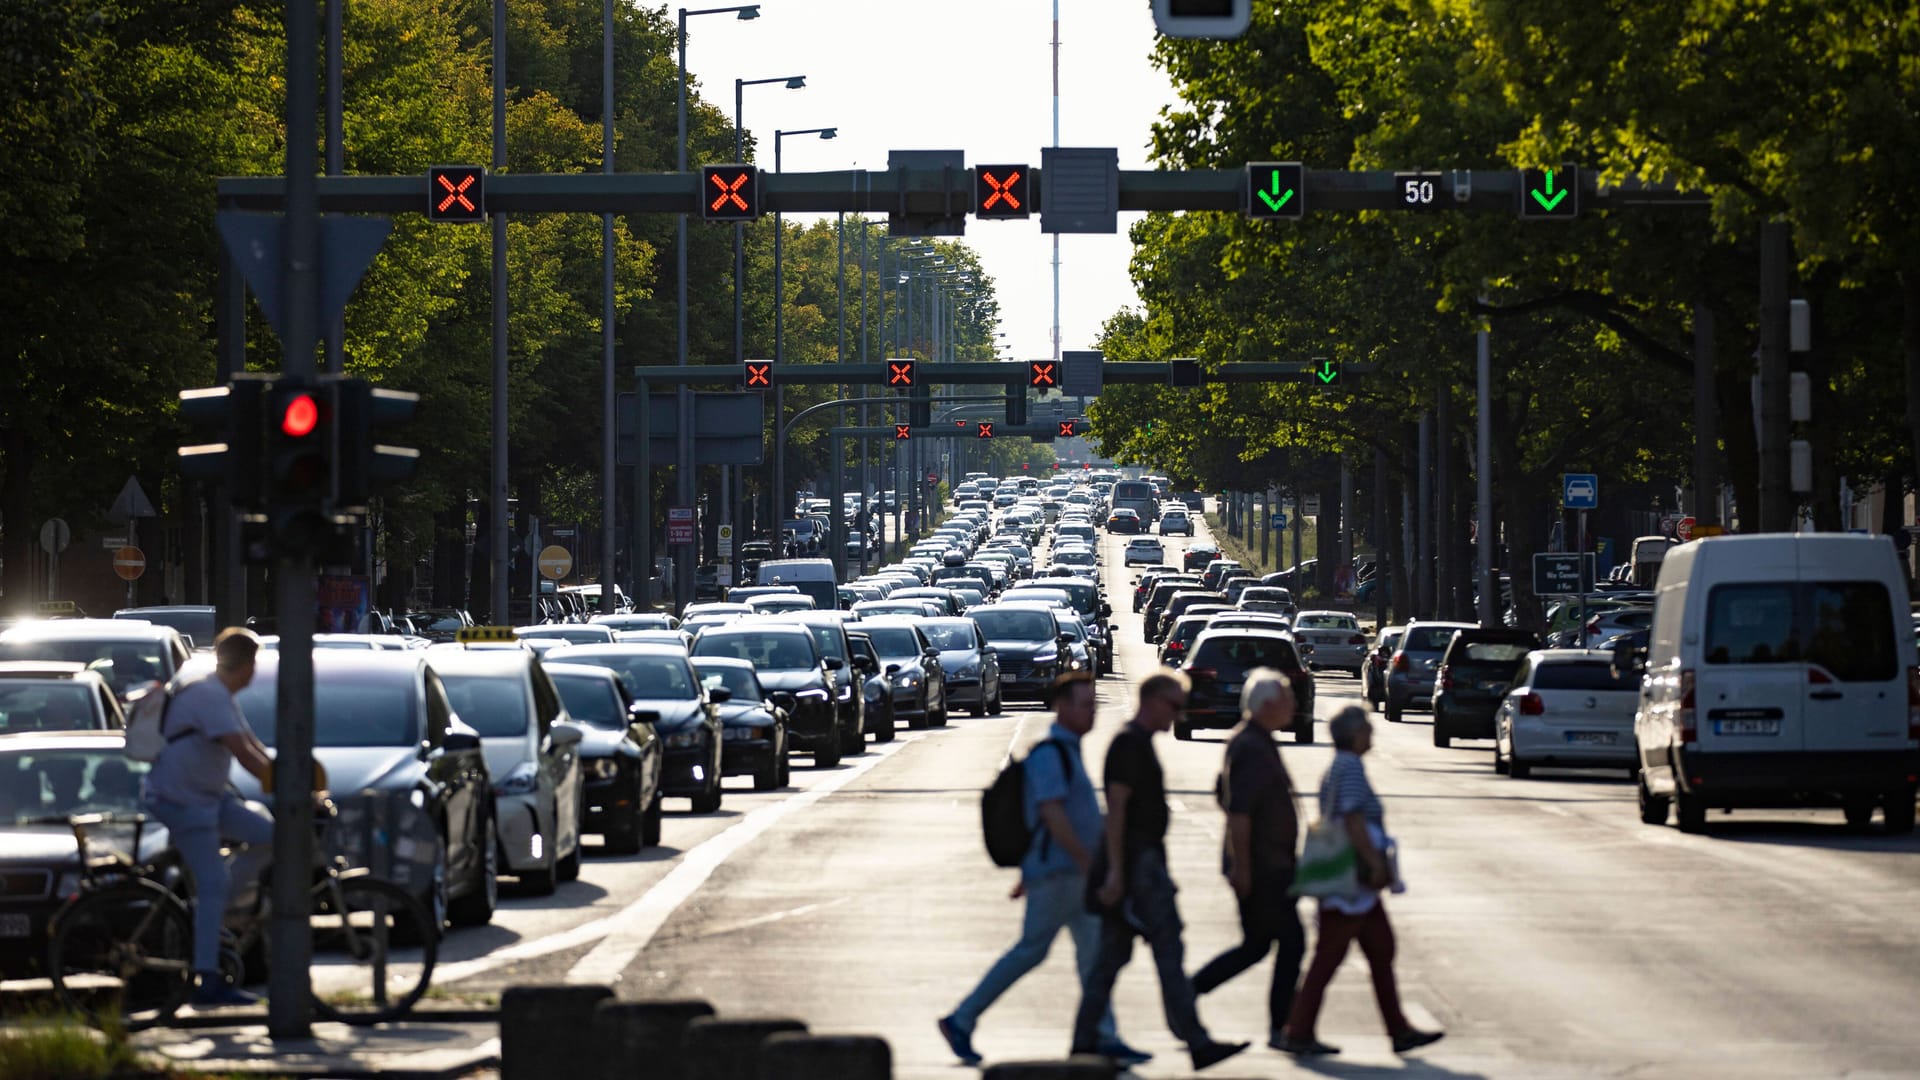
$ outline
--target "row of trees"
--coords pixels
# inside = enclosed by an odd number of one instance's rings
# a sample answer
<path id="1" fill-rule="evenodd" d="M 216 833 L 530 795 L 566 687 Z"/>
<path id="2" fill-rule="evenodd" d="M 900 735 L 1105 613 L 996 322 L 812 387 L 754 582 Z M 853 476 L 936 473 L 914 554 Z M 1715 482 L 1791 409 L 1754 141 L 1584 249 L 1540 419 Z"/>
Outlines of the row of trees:
<path id="1" fill-rule="evenodd" d="M 1693 313 L 1697 304 L 1715 318 L 1721 469 L 1750 518 L 1758 480 L 1749 388 L 1757 330 L 1759 230 L 1771 218 L 1791 222 L 1798 263 L 1794 294 L 1812 301 L 1815 351 L 1795 359 L 1813 376 L 1816 523 L 1837 528 L 1839 478 L 1906 491 L 1920 451 L 1920 279 L 1911 262 L 1920 221 L 1908 162 L 1920 141 L 1920 14 L 1912 5 L 1874 0 L 1567 5 L 1535 0 L 1357 0 L 1343 5 L 1259 4 L 1249 33 L 1231 42 L 1161 41 L 1155 54 L 1183 99 L 1154 126 L 1154 157 L 1167 167 L 1237 169 L 1246 161 L 1300 160 L 1315 168 L 1487 170 L 1574 161 L 1604 177 L 1663 180 L 1712 195 L 1712 209 L 1588 213 L 1572 224 L 1542 225 L 1483 215 L 1310 214 L 1303 222 L 1255 222 L 1224 213 L 1153 214 L 1133 228 L 1133 273 L 1144 307 L 1117 313 L 1105 326 L 1100 348 L 1112 359 L 1288 360 L 1324 356 L 1379 369 L 1336 395 L 1296 385 L 1190 391 L 1135 387 L 1109 388 L 1092 413 L 1105 452 L 1161 465 L 1210 487 L 1250 488 L 1275 480 L 1313 492 L 1331 487 L 1330 464 L 1343 455 L 1360 483 L 1355 515 L 1376 540 L 1400 551 L 1400 495 L 1414 488 L 1414 426 L 1423 412 L 1438 418 L 1441 456 L 1464 491 L 1474 414 L 1474 331 L 1487 322 L 1493 346 L 1493 475 L 1498 518 L 1514 567 L 1544 546 L 1563 470 L 1600 471 L 1614 484 L 1690 485 Z M 1442 508 L 1440 545 L 1465 545 L 1466 517 Z M 1384 457 L 1387 491 L 1374 490 L 1374 454 Z"/>
<path id="2" fill-rule="evenodd" d="M 27 597 L 29 553 L 40 520 L 62 515 L 82 530 L 98 522 L 129 471 L 173 513 L 191 503 L 173 472 L 175 392 L 214 381 L 213 300 L 219 250 L 213 226 L 217 177 L 279 174 L 284 163 L 284 5 L 270 0 L 0 0 L 0 301 L 0 358 L 9 392 L 0 396 L 0 590 Z M 466 532 L 489 469 L 490 234 L 404 214 L 346 310 L 345 370 L 424 395 L 407 440 L 424 451 L 418 479 L 385 507 L 384 555 L 396 569 L 433 555 L 435 601 L 458 604 L 486 592 L 465 574 Z M 525 512 L 595 524 L 600 439 L 601 225 L 594 214 L 514 218 L 509 225 L 511 485 Z M 492 43 L 489 0 L 353 0 L 345 6 L 344 153 L 347 173 L 423 175 L 429 163 L 490 160 Z M 506 160 L 515 172 L 592 172 L 601 168 L 601 0 L 510 0 Z M 622 171 L 670 171 L 675 163 L 675 32 L 668 9 L 615 5 L 615 161 Z M 673 221 L 657 214 L 616 221 L 616 329 L 620 369 L 675 360 Z M 841 245 L 833 222 L 786 226 L 784 354 L 789 364 L 832 360 L 840 344 Z M 858 359 L 862 327 L 874 353 L 927 355 L 932 343 L 923 314 L 907 313 L 895 256 L 880 279 L 884 229 L 848 219 L 844 303 L 848 359 Z M 691 224 L 687 355 L 696 363 L 733 361 L 732 229 Z M 774 355 L 773 222 L 746 228 L 745 355 Z M 936 252 L 977 282 L 972 298 L 956 302 L 955 356 L 992 357 L 992 285 L 963 245 L 938 243 Z M 732 119 L 695 86 L 689 100 L 690 161 L 733 160 Z M 281 348 L 255 309 L 248 318 L 248 368 L 276 370 Z M 795 477 L 819 473 L 827 459 L 820 435 L 801 433 L 790 469 Z M 403 601 L 409 574 L 399 573 L 388 602 Z M 795 410 L 824 392 L 789 392 Z M 873 234 L 861 265 L 859 231 Z"/>

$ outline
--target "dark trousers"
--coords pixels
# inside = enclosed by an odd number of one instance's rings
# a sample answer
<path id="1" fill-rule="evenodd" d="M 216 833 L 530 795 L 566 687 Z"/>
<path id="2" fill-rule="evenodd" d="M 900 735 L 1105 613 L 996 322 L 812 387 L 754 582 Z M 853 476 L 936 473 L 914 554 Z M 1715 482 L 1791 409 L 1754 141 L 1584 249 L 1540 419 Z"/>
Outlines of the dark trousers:
<path id="1" fill-rule="evenodd" d="M 1126 892 L 1118 910 L 1102 915 L 1099 951 L 1083 982 L 1083 993 L 1075 1019 L 1072 1053 L 1098 1053 L 1100 1022 L 1109 1012 L 1112 989 L 1119 972 L 1130 961 L 1135 935 L 1146 938 L 1154 958 L 1168 1025 L 1173 1034 L 1192 1048 L 1211 1042 L 1197 1014 L 1193 985 L 1185 973 L 1181 922 L 1175 901 L 1176 889 L 1167 870 L 1164 852 L 1156 849 L 1133 854 L 1126 878 Z"/>
<path id="2" fill-rule="evenodd" d="M 1294 999 L 1287 1026 L 1289 1038 L 1299 1041 L 1312 1040 L 1325 990 L 1353 943 L 1357 940 L 1369 964 L 1377 1005 L 1390 1035 L 1397 1035 L 1411 1027 L 1400 1008 L 1394 971 L 1395 939 L 1383 902 L 1378 902 L 1364 915 L 1346 915 L 1322 906 L 1319 918 L 1319 935 L 1312 963 Z"/>
<path id="3" fill-rule="evenodd" d="M 1243 941 L 1214 958 L 1192 978 L 1196 994 L 1207 994 L 1261 961 L 1274 946 L 1278 946 L 1269 997 L 1270 1028 L 1276 1032 L 1288 1022 L 1305 953 L 1305 935 L 1294 898 L 1288 894 L 1293 881 L 1291 872 L 1255 876 L 1249 895 L 1237 898 Z"/>

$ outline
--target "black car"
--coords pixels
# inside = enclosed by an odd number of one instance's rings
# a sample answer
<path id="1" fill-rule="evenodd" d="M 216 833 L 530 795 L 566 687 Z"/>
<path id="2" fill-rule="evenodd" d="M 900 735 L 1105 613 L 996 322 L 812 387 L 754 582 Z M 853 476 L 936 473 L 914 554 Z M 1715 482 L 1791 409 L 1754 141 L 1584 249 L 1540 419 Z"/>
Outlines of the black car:
<path id="1" fill-rule="evenodd" d="M 790 781 L 786 711 L 767 699 L 750 662 L 721 657 L 704 657 L 695 662 L 696 671 L 710 691 L 720 687 L 729 692 L 728 700 L 720 706 L 723 729 L 722 771 L 726 775 L 747 775 L 753 778 L 755 790 L 766 791 L 785 787 Z"/>
<path id="2" fill-rule="evenodd" d="M 788 712 L 790 747 L 811 753 L 818 767 L 836 766 L 842 757 L 843 735 L 834 699 L 837 685 L 833 665 L 844 663 L 823 657 L 809 628 L 790 622 L 764 621 L 705 628 L 694 643 L 694 658 L 719 657 L 751 661 L 768 698 Z"/>
<path id="3" fill-rule="evenodd" d="M 542 663 L 569 716 L 584 733 L 578 748 L 584 777 L 585 805 L 581 831 L 600 833 L 610 853 L 631 855 L 660 842 L 663 792 L 661 786 L 664 747 L 647 710 L 634 701 L 621 680 L 608 668 L 582 664 Z"/>
<path id="4" fill-rule="evenodd" d="M 857 629 L 868 636 L 886 677 L 896 716 L 904 718 L 911 729 L 945 726 L 947 719 L 945 672 L 938 651 L 912 621 L 899 618 L 884 618 L 855 624 Z"/>
<path id="5" fill-rule="evenodd" d="M 804 626 L 814 637 L 817 650 L 827 661 L 833 679 L 837 718 L 842 735 L 842 755 L 856 755 L 865 752 L 865 733 L 869 728 L 866 715 L 866 699 L 862 691 L 863 675 L 850 664 L 850 653 L 844 625 L 847 617 L 844 612 L 827 611 L 819 612 L 798 611 L 779 614 L 779 620 Z"/>
<path id="6" fill-rule="evenodd" d="M 581 664 L 609 668 L 619 677 L 638 710 L 659 714 L 653 729 L 662 740 L 664 752 L 659 786 L 667 796 L 690 798 L 695 813 L 714 813 L 722 803 L 722 731 L 717 706 L 727 698 L 724 690 L 708 693 L 700 682 L 684 650 L 670 645 L 621 644 L 565 647 L 547 652 L 544 663 Z"/>
<path id="7" fill-rule="evenodd" d="M 1315 700 L 1315 678 L 1301 661 L 1295 641 L 1287 632 L 1241 628 L 1203 631 L 1193 643 L 1182 669 L 1191 682 L 1187 706 L 1174 728 L 1176 739 L 1191 739 L 1196 729 L 1230 729 L 1240 722 L 1240 696 L 1248 673 L 1257 668 L 1272 668 L 1286 676 L 1293 690 L 1296 707 L 1294 726 L 1290 729 L 1298 743 L 1311 743 L 1314 739 L 1312 723 Z"/>
<path id="8" fill-rule="evenodd" d="M 1541 647 L 1538 635 L 1523 630 L 1474 628 L 1456 631 L 1439 665 L 1433 695 L 1433 742 L 1436 747 L 1448 747 L 1452 738 L 1492 739 L 1495 735 L 1495 719 L 1515 675 L 1529 652 Z"/>
<path id="9" fill-rule="evenodd" d="M 493 788 L 479 733 L 456 716 L 443 682 L 420 651 L 326 649 L 313 652 L 315 757 L 325 768 L 340 814 L 330 833 L 352 866 L 373 868 L 374 863 L 408 845 L 374 843 L 368 813 L 373 798 L 385 798 L 389 835 L 415 835 L 421 860 L 392 859 L 379 873 L 416 893 L 429 908 L 460 926 L 484 925 L 493 919 L 501 863 Z M 235 697 L 253 732 L 271 749 L 276 741 L 278 651 L 260 651 L 252 683 Z M 264 799 L 257 780 L 235 764 L 230 779 L 244 797 Z M 214 656 L 202 653 L 181 670 L 183 681 L 211 674 Z"/>
<path id="10" fill-rule="evenodd" d="M 1209 544 L 1201 544 L 1189 547 L 1182 557 L 1182 569 L 1186 571 L 1202 571 L 1210 561 L 1222 557 L 1219 547 Z"/>
<path id="11" fill-rule="evenodd" d="M 1000 666 L 1002 696 L 1007 699 L 1039 700 L 1058 673 L 1066 669 L 1062 658 L 1070 649 L 1059 628 L 1053 608 L 1035 603 L 996 603 L 968 609 L 967 616 L 975 621 L 987 641 L 995 650 Z"/>
<path id="12" fill-rule="evenodd" d="M 847 635 L 853 669 L 861 679 L 865 708 L 865 730 L 874 736 L 877 743 L 892 742 L 896 736 L 897 718 L 894 713 L 893 696 L 872 643 L 862 631 L 848 630 Z"/>

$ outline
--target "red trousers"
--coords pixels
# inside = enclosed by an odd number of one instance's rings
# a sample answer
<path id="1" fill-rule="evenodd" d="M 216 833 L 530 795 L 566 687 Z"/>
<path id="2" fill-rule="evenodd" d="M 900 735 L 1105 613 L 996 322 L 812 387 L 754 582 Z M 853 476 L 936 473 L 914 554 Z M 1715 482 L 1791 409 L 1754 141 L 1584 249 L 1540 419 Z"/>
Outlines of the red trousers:
<path id="1" fill-rule="evenodd" d="M 1397 1035 L 1411 1026 L 1401 1012 L 1393 966 L 1396 942 L 1383 902 L 1378 902 L 1365 915 L 1348 915 L 1323 907 L 1319 914 L 1319 934 L 1311 964 L 1294 998 L 1287 1026 L 1288 1037 L 1302 1042 L 1314 1039 L 1318 1013 L 1331 978 L 1346 956 L 1351 943 L 1357 941 L 1369 963 L 1377 1005 L 1390 1035 Z"/>

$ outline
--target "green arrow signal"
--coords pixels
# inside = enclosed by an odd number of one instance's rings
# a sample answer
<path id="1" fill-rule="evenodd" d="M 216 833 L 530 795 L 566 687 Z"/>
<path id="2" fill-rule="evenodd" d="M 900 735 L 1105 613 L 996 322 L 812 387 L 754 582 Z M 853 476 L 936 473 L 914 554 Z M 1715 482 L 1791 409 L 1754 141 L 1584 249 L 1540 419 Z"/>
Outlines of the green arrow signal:
<path id="1" fill-rule="evenodd" d="M 1323 362 L 1319 370 L 1314 371 L 1315 376 L 1324 384 L 1332 384 L 1339 376 L 1339 371 L 1334 361 L 1328 360 Z"/>
<path id="2" fill-rule="evenodd" d="M 1567 189 L 1563 189 L 1556 194 L 1554 190 L 1554 173 L 1553 169 L 1546 169 L 1545 174 L 1545 196 L 1538 190 L 1531 190 L 1530 194 L 1543 209 L 1550 212 L 1567 196 Z"/>
<path id="3" fill-rule="evenodd" d="M 1258 191 L 1254 193 L 1268 206 L 1271 211 L 1278 212 L 1290 201 L 1294 194 L 1294 190 L 1289 187 L 1283 195 L 1281 191 L 1281 178 L 1278 171 L 1274 171 L 1270 176 L 1271 195 L 1266 191 Z"/>

